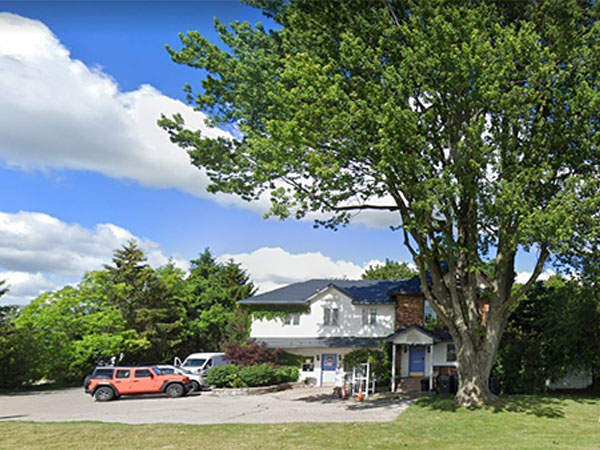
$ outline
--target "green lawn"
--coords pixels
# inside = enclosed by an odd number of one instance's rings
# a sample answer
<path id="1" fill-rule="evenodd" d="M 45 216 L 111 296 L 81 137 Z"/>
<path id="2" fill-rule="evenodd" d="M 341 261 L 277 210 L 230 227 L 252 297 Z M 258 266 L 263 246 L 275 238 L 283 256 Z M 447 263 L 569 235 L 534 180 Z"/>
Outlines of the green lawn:
<path id="1" fill-rule="evenodd" d="M 130 425 L 89 422 L 61 423 L 36 423 L 0 422 L 0 448 L 89 449 L 148 448 L 269 449 L 292 448 L 425 448 L 446 449 L 493 448 L 497 449 L 530 448 L 542 449 L 563 448 L 600 449 L 600 399 L 585 397 L 552 397 L 516 396 L 508 398 L 503 408 L 471 410 L 456 408 L 450 398 L 430 397 L 421 399 L 393 422 L 383 423 L 314 424 L 302 423 L 266 425 Z"/>

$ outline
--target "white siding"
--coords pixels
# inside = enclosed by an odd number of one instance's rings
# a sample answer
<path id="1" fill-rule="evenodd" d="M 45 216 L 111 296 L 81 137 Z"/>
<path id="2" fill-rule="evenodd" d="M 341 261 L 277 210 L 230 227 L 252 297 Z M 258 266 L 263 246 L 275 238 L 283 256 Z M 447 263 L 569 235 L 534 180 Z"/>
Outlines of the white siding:
<path id="1" fill-rule="evenodd" d="M 351 299 L 334 288 L 327 288 L 310 302 L 310 312 L 302 314 L 298 325 L 284 325 L 282 319 L 266 320 L 252 320 L 251 338 L 284 337 L 384 337 L 390 335 L 394 330 L 394 319 L 395 309 L 394 305 L 353 305 Z M 324 314 L 323 310 L 326 307 L 339 309 L 339 326 L 323 325 Z M 375 308 L 377 312 L 376 325 L 362 325 L 362 312 L 364 308 L 369 309 Z"/>
<path id="2" fill-rule="evenodd" d="M 313 358 L 314 367 L 314 371 L 308 372 L 300 371 L 299 381 L 309 380 L 316 383 L 317 385 L 328 384 L 334 384 L 336 375 L 343 375 L 343 359 L 346 354 L 356 349 L 353 348 L 320 348 L 318 349 L 314 348 L 312 349 L 289 349 L 288 352 L 294 354 Z M 337 354 L 337 371 L 326 371 L 322 372 L 321 368 L 322 360 L 324 354 Z M 317 355 L 319 359 L 317 362 Z"/>
<path id="3" fill-rule="evenodd" d="M 447 348 L 448 344 L 453 344 L 451 343 L 440 343 L 435 345 L 434 352 L 434 366 L 452 366 L 456 367 L 456 362 L 448 362 L 446 358 L 447 358 Z"/>

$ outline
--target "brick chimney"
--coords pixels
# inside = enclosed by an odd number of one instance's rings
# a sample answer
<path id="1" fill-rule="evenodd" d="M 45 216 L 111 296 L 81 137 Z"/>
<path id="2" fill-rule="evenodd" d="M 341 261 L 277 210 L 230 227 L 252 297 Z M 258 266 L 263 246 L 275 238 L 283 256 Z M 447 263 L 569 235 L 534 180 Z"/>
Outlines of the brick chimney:
<path id="1" fill-rule="evenodd" d="M 396 294 L 396 329 L 398 329 L 416 325 L 422 327 L 424 318 L 424 296 L 420 295 L 410 295 Z"/>

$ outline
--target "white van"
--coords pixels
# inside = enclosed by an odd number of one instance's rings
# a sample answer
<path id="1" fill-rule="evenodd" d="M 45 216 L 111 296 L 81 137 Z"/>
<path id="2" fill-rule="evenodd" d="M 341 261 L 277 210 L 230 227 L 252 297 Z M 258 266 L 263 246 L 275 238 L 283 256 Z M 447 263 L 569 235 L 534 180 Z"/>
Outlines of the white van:
<path id="1" fill-rule="evenodd" d="M 202 375 L 205 375 L 207 370 L 213 367 L 226 365 L 230 363 L 225 358 L 225 353 L 192 353 L 186 357 L 181 366 L 185 370 Z"/>

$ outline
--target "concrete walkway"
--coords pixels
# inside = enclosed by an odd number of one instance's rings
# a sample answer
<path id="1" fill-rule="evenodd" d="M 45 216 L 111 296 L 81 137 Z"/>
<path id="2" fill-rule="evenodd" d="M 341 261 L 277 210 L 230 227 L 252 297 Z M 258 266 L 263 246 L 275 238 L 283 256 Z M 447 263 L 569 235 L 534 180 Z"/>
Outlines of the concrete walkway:
<path id="1" fill-rule="evenodd" d="M 335 422 L 376 422 L 393 420 L 412 403 L 412 399 L 397 397 L 373 398 L 358 404 L 354 399 L 340 400 L 332 398 L 332 388 L 302 387 L 274 393 L 249 396 L 232 396 L 220 397 L 197 394 L 172 400 L 163 396 L 146 396 L 124 397 L 118 400 L 104 403 L 97 402 L 80 388 L 6 395 L 0 395 L 0 420 L 49 421 L 98 421 L 136 424 L 147 423 L 178 423 L 201 424 L 241 423 Z"/>

